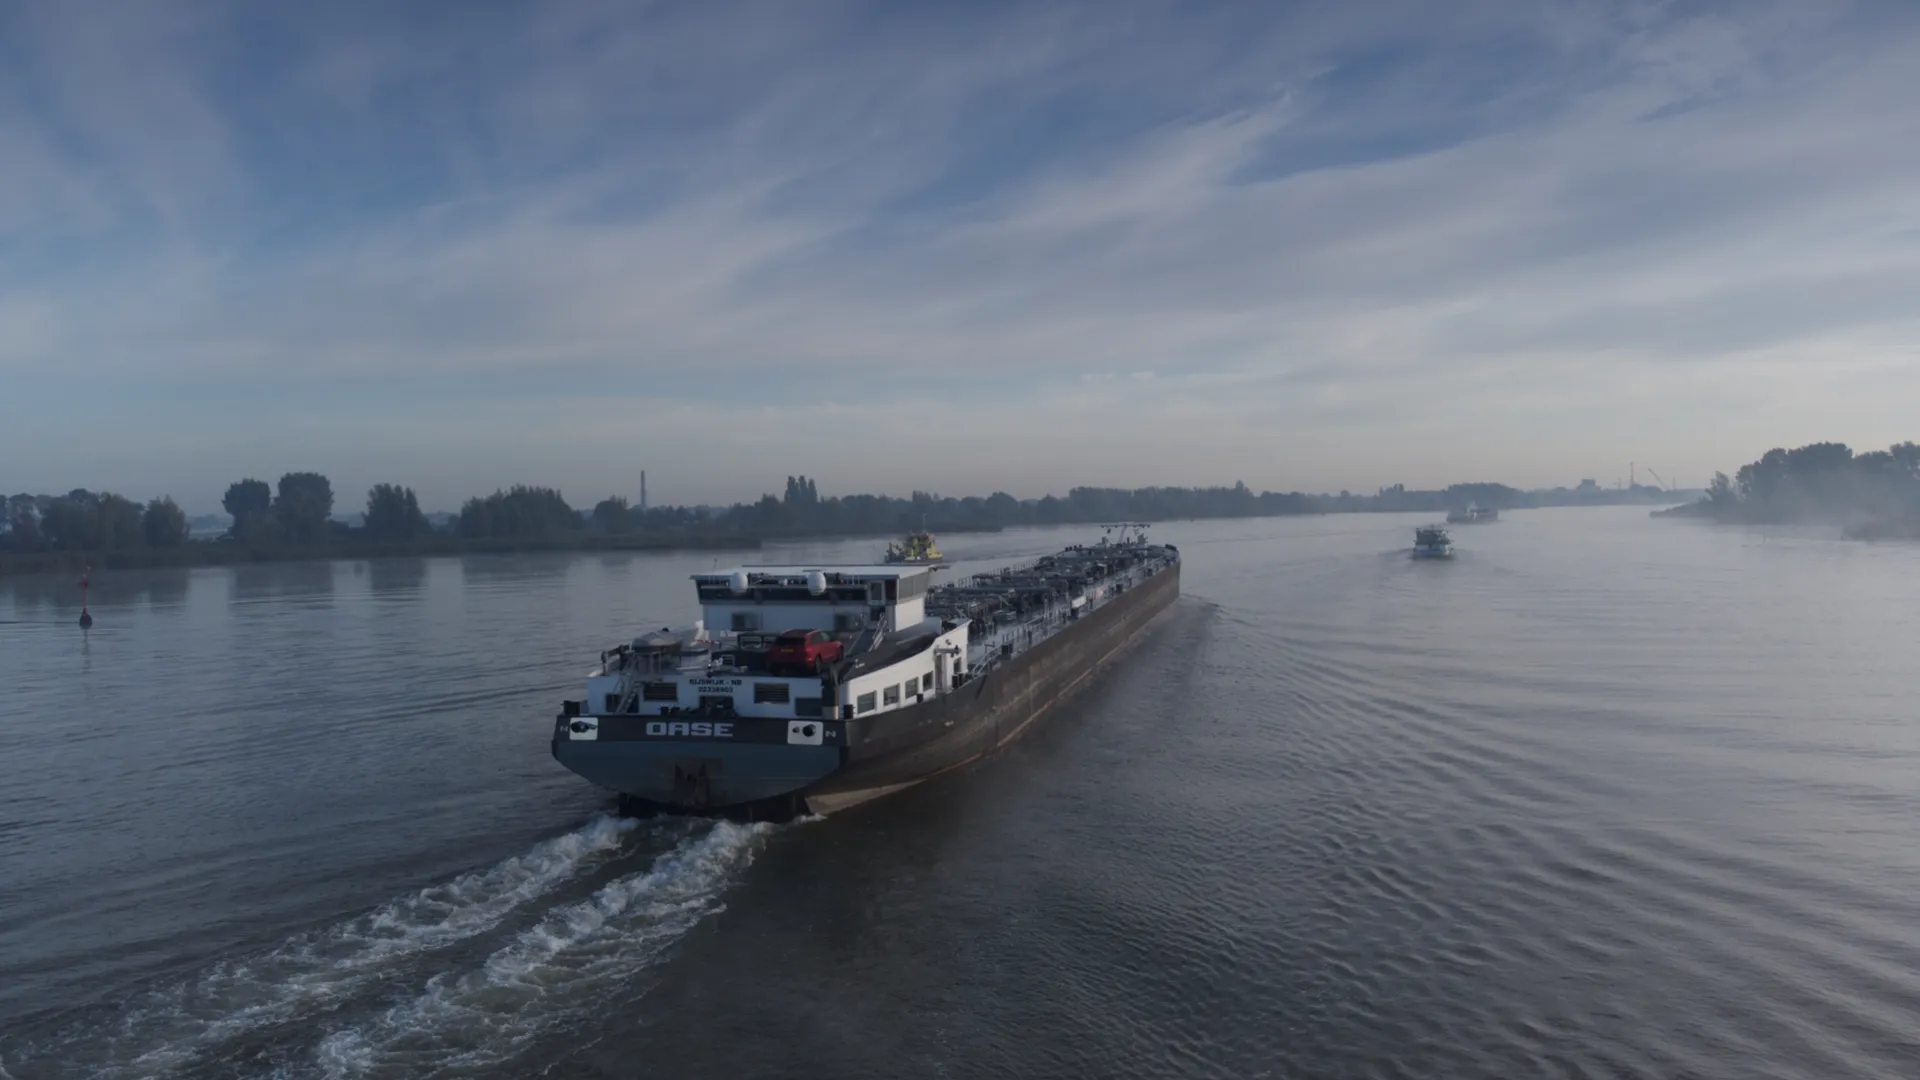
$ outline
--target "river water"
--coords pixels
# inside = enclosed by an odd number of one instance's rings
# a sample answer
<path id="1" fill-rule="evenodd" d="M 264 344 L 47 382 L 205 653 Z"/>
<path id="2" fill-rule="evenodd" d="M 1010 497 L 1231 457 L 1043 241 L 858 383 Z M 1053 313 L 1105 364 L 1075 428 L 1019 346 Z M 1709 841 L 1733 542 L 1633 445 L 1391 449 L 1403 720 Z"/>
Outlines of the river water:
<path id="1" fill-rule="evenodd" d="M 87 635 L 68 578 L 0 581 L 0 1076 L 11 1077 L 1344 1077 L 1920 1077 L 1920 549 L 1654 521 L 1637 509 L 1533 511 L 1454 531 L 1462 553 L 1450 564 L 1408 560 L 1414 516 L 1358 516 L 1167 524 L 1154 534 L 1183 548 L 1185 596 L 1118 668 L 1006 753 L 844 816 L 779 826 L 627 821 L 547 754 L 550 717 L 602 646 L 692 614 L 690 573 L 715 566 L 712 553 L 343 562 L 100 575 Z M 1090 529 L 948 537 L 943 547 L 984 567 L 1092 537 Z M 870 560 L 872 541 L 769 550 L 766 561 Z"/>

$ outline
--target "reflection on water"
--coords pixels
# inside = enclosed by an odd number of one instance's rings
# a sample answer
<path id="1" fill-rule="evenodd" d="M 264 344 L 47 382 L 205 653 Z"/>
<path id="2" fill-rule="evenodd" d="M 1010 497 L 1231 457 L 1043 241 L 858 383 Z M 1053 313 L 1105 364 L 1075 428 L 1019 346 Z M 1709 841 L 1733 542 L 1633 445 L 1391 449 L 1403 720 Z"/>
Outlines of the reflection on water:
<path id="1" fill-rule="evenodd" d="M 429 574 L 429 559 L 417 557 L 393 557 L 368 560 L 364 565 L 369 576 L 372 590 L 377 594 L 412 593 L 421 589 Z"/>
<path id="2" fill-rule="evenodd" d="M 144 597 L 150 607 L 158 608 L 179 605 L 186 602 L 196 571 L 185 567 L 159 568 L 140 572 L 134 582 L 140 595 Z"/>
<path id="3" fill-rule="evenodd" d="M 247 601 L 277 598 L 329 598 L 334 591 L 337 563 L 330 561 L 240 563 L 230 568 L 234 600 Z"/>
<path id="4" fill-rule="evenodd" d="M 463 576 L 470 582 L 505 582 L 562 576 L 578 563 L 586 561 L 584 557 L 563 553 L 526 553 L 522 554 L 494 554 L 467 556 L 460 559 L 459 564 Z"/>
<path id="5" fill-rule="evenodd" d="M 1920 730 L 1911 703 L 1920 672 L 1920 548 L 1653 523 L 1639 511 L 1532 511 L 1462 535 L 1451 566 L 1408 560 L 1414 518 L 1393 515 L 1173 524 L 1154 531 L 1186 552 L 1185 598 L 1134 653 L 994 760 L 831 819 L 758 832 L 605 818 L 610 801 L 550 760 L 551 715 L 600 648 L 695 614 L 688 575 L 736 560 L 709 552 L 404 559 L 99 574 L 93 632 L 81 633 L 73 575 L 0 581 L 0 645 L 10 698 L 0 714 L 0 1077 L 633 1076 L 636 1061 L 672 1061 L 675 1076 L 1600 1077 L 1913 1078 L 1920 999 Z M 959 573 L 1097 538 L 1097 529 L 952 537 Z M 754 562 L 864 562 L 883 540 L 776 546 Z"/>
<path id="6" fill-rule="evenodd" d="M 70 607 L 71 613 L 70 621 L 77 620 L 82 604 L 82 595 L 78 585 L 79 574 L 61 573 L 0 578 L 0 585 L 14 609 L 15 617 L 39 620 L 54 620 Z M 115 586 L 96 574 L 90 599 L 93 606 L 97 607 L 112 596 Z"/>
<path id="7" fill-rule="evenodd" d="M 181 605 L 187 600 L 196 575 L 210 572 L 183 567 L 120 570 L 93 569 L 85 600 L 97 620 L 110 617 L 116 612 L 138 605 L 154 608 Z M 19 617 L 40 620 L 77 622 L 83 604 L 78 572 L 0 578 L 0 594 Z"/>

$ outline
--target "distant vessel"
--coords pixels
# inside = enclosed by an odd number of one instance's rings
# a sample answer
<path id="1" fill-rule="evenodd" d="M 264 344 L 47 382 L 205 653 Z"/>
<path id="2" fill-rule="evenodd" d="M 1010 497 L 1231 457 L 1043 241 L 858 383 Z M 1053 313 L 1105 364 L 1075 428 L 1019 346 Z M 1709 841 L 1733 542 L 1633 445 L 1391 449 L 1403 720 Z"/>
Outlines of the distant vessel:
<path id="1" fill-rule="evenodd" d="M 1114 526 L 1100 543 L 1070 547 L 1026 566 L 985 573 L 955 584 L 932 586 L 935 566 L 745 567 L 693 575 L 704 619 L 683 630 L 662 629 L 606 650 L 587 678 L 584 699 L 565 701 L 552 729 L 551 751 L 561 764 L 596 784 L 620 793 L 623 811 L 782 819 L 809 812 L 825 814 L 892 792 L 980 756 L 1017 736 L 1035 717 L 1080 686 L 1178 597 L 1181 561 L 1177 548 L 1148 542 L 1142 526 Z"/>
<path id="2" fill-rule="evenodd" d="M 1480 508 L 1474 503 L 1470 502 L 1465 509 L 1452 511 L 1448 515 L 1446 521 L 1451 524 L 1464 524 L 1492 522 L 1498 520 L 1498 510 L 1491 508 Z"/>
<path id="3" fill-rule="evenodd" d="M 944 557 L 935 546 L 935 539 L 931 533 L 921 529 L 908 534 L 902 542 L 889 543 L 883 560 L 889 564 L 924 564 L 942 561 Z"/>
<path id="4" fill-rule="evenodd" d="M 1446 529 L 1437 525 L 1417 527 L 1415 544 L 1412 550 L 1412 558 L 1452 558 L 1454 551 L 1450 536 Z"/>

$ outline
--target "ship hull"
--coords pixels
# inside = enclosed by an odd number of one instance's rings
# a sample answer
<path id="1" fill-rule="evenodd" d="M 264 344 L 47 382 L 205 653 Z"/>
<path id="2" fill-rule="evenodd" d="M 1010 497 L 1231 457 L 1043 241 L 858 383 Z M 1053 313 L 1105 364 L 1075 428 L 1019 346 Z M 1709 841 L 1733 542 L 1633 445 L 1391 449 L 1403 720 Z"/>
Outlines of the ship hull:
<path id="1" fill-rule="evenodd" d="M 624 805 L 632 811 L 762 818 L 831 813 L 900 790 L 974 760 L 1015 739 L 1050 708 L 1073 695 L 1106 663 L 1139 637 L 1179 595 L 1181 565 L 1177 559 L 1153 577 L 1130 588 L 1055 635 L 1007 659 L 953 691 L 916 706 L 843 720 L 738 719 L 728 722 L 723 738 L 702 737 L 698 724 L 641 716 L 557 717 L 552 742 L 555 759 L 588 780 L 622 794 Z M 583 718 L 592 722 L 590 734 L 573 730 Z"/>

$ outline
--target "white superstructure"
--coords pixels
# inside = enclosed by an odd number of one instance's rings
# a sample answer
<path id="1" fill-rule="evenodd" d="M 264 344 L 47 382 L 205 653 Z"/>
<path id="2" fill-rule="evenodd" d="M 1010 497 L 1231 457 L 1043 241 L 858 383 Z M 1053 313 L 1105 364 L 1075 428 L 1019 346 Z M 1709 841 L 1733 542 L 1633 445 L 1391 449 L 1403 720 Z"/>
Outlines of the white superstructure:
<path id="1" fill-rule="evenodd" d="M 589 674 L 582 716 L 638 715 L 708 722 L 733 718 L 852 719 L 926 703 L 963 686 L 969 679 L 1038 644 L 1175 560 L 1174 549 L 1149 545 L 1136 525 L 1118 538 L 1069 548 L 1026 567 L 981 574 L 955 585 L 933 587 L 933 565 L 747 566 L 693 575 L 703 618 L 686 628 L 662 628 L 602 653 L 600 666 Z M 782 633 L 820 631 L 839 655 L 801 667 L 769 662 Z M 597 732 L 582 730 L 575 737 L 597 739 Z"/>
<path id="2" fill-rule="evenodd" d="M 690 627 L 657 631 L 603 654 L 601 667 L 588 678 L 586 705 L 595 712 L 670 716 L 836 718 L 904 708 L 949 690 L 966 679 L 970 621 L 929 619 L 925 608 L 932 570 L 925 566 L 746 567 L 693 575 L 704 618 Z M 767 655 L 783 632 L 822 630 L 839 646 L 840 660 L 803 675 L 774 670 Z"/>
<path id="3" fill-rule="evenodd" d="M 1412 553 L 1413 558 L 1450 558 L 1454 553 L 1451 538 L 1446 529 L 1436 524 L 1416 529 L 1416 538 Z"/>

